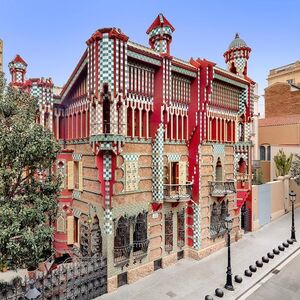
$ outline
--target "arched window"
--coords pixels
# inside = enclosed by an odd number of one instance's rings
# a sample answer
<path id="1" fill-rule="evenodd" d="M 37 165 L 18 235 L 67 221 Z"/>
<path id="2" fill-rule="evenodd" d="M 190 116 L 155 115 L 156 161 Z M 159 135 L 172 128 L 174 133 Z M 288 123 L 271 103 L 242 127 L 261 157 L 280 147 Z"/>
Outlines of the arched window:
<path id="1" fill-rule="evenodd" d="M 262 145 L 260 147 L 260 160 L 265 160 L 266 158 L 265 147 L 266 146 Z"/>
<path id="2" fill-rule="evenodd" d="M 239 125 L 239 141 L 244 141 L 244 123 L 239 123 L 238 127 Z"/>
<path id="3" fill-rule="evenodd" d="M 216 118 L 213 118 L 211 122 L 211 140 L 214 141 L 217 139 L 216 135 L 217 129 L 217 125 Z"/>
<path id="4" fill-rule="evenodd" d="M 136 219 L 133 237 L 133 255 L 135 256 L 139 256 L 147 253 L 149 241 L 147 238 L 147 214 L 145 213 L 139 213 Z"/>
<path id="5" fill-rule="evenodd" d="M 91 242 L 90 240 L 91 246 L 91 256 L 98 255 L 96 256 L 101 256 L 102 254 L 102 238 L 101 231 L 99 223 L 99 220 L 97 216 L 95 216 L 92 223 L 91 228 Z"/>
<path id="6" fill-rule="evenodd" d="M 216 238 L 224 235 L 226 231 L 225 222 L 225 218 L 228 214 L 228 201 L 224 201 L 221 203 L 216 203 L 215 201 L 211 207 L 210 229 L 211 238 L 215 239 Z"/>
<path id="7" fill-rule="evenodd" d="M 110 133 L 110 103 L 108 95 L 107 94 L 104 96 L 103 103 L 103 133 Z"/>
<path id="8" fill-rule="evenodd" d="M 220 158 L 221 157 L 218 157 L 216 165 L 215 174 L 215 180 L 218 181 L 222 181 L 223 178 L 222 173 L 222 164 Z"/>
<path id="9" fill-rule="evenodd" d="M 130 224 L 128 219 L 122 216 L 119 220 L 117 224 L 117 226 L 114 241 L 114 260 L 115 264 L 126 264 L 129 260 L 131 249 L 132 248 L 130 244 Z"/>
<path id="10" fill-rule="evenodd" d="M 238 172 L 240 173 L 244 173 L 242 174 L 246 173 L 246 163 L 243 158 L 240 158 L 240 159 L 238 163 L 239 167 Z"/>

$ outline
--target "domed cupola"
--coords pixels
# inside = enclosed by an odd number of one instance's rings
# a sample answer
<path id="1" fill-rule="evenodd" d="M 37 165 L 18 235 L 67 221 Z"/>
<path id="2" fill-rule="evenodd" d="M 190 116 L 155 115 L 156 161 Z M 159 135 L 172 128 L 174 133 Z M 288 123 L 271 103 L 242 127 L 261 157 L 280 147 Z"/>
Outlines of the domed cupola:
<path id="1" fill-rule="evenodd" d="M 224 53 L 225 61 L 227 65 L 229 71 L 238 75 L 243 76 L 247 75 L 247 64 L 251 50 L 251 48 L 247 46 L 246 42 L 242 39 L 240 38 L 238 33 L 236 33 L 234 40 L 229 44 L 228 50 Z"/>

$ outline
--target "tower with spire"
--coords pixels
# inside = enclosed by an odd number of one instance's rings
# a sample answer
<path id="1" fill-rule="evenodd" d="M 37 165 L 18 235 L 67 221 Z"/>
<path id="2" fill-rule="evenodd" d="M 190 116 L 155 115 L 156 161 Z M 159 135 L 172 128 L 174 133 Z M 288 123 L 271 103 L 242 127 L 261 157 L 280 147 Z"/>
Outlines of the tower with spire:
<path id="1" fill-rule="evenodd" d="M 27 63 L 23 60 L 21 56 L 17 54 L 15 57 L 8 65 L 11 75 L 11 81 L 12 85 L 22 85 L 25 81 L 25 76 L 27 68 Z"/>
<path id="2" fill-rule="evenodd" d="M 146 32 L 148 35 L 149 39 L 149 43 L 152 49 L 156 51 L 161 54 L 170 54 L 170 46 L 172 39 L 172 33 L 173 33 L 175 29 L 168 20 L 164 17 L 162 13 L 161 12 L 153 22 Z"/>
<path id="3" fill-rule="evenodd" d="M 242 39 L 240 38 L 238 33 L 237 32 L 234 39 L 229 45 L 228 49 L 224 54 L 225 61 L 227 65 L 229 71 L 240 76 L 246 76 L 247 74 L 247 65 L 249 57 L 251 50 L 251 48 L 247 46 L 246 42 Z"/>

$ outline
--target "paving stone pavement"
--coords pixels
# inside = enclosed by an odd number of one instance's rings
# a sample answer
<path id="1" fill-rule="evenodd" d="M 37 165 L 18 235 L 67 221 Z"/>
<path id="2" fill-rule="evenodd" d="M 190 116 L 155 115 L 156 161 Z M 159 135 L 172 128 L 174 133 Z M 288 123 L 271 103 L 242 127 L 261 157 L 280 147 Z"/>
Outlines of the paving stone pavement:
<path id="1" fill-rule="evenodd" d="M 224 248 L 201 260 L 197 261 L 190 259 L 182 259 L 175 264 L 165 269 L 161 269 L 156 271 L 152 274 L 132 284 L 120 287 L 117 291 L 97 298 L 100 300 L 130 300 L 135 299 L 152 300 L 157 299 L 161 300 L 180 299 L 186 299 L 190 300 L 199 299 L 204 299 L 206 295 L 211 295 L 216 299 L 220 299 L 214 295 L 215 289 L 219 287 L 223 289 L 224 293 L 223 299 L 246 299 L 241 295 L 258 282 L 275 268 L 279 264 L 295 252 L 300 246 L 300 242 L 295 243 L 287 248 L 273 259 L 272 258 L 268 264 L 264 264 L 262 268 L 258 268 L 257 272 L 250 278 L 244 276 L 244 270 L 267 254 L 280 244 L 290 238 L 291 218 L 291 213 L 288 213 L 258 230 L 258 231 L 246 234 L 237 243 L 233 243 L 231 251 L 233 275 L 240 274 L 243 278 L 242 284 L 234 283 L 235 290 L 231 292 L 224 289 L 226 277 L 227 257 L 227 249 Z M 299 232 L 299 240 L 300 238 L 300 208 L 295 211 L 296 236 Z"/>

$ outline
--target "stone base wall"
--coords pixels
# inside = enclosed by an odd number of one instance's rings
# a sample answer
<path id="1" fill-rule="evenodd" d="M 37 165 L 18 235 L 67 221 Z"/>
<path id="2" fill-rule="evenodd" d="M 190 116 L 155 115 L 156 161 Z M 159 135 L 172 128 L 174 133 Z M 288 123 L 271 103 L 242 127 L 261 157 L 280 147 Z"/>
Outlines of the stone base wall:
<path id="1" fill-rule="evenodd" d="M 154 266 L 153 262 L 151 262 L 142 266 L 128 271 L 128 283 L 130 284 L 135 282 L 142 278 L 147 276 L 151 274 L 154 270 Z"/>
<path id="2" fill-rule="evenodd" d="M 173 253 L 173 254 L 167 256 L 163 258 L 162 259 L 162 267 L 164 268 L 168 267 L 173 264 L 177 261 L 177 253 Z"/>
<path id="3" fill-rule="evenodd" d="M 113 277 L 108 278 L 107 283 L 107 292 L 109 293 L 117 290 L 118 286 L 117 285 L 117 276 L 113 276 Z"/>

